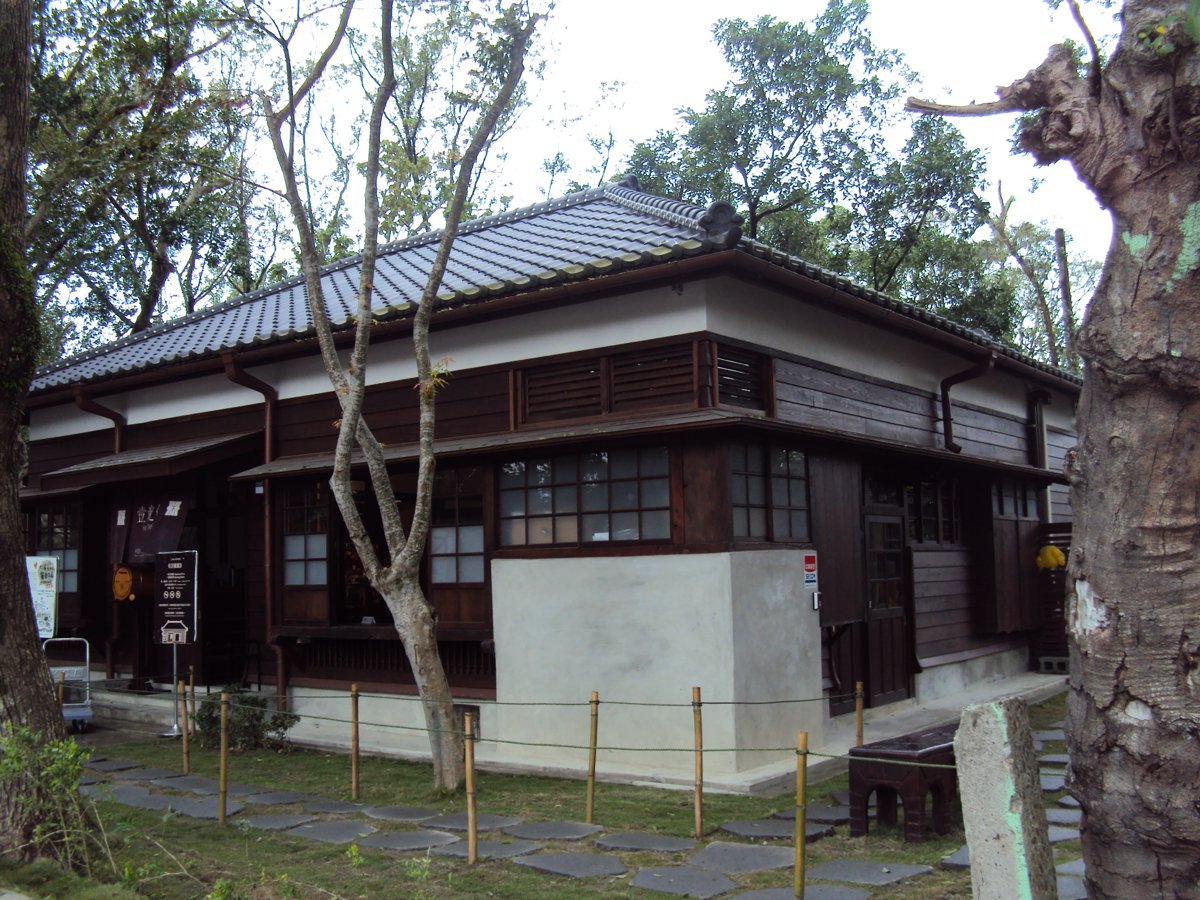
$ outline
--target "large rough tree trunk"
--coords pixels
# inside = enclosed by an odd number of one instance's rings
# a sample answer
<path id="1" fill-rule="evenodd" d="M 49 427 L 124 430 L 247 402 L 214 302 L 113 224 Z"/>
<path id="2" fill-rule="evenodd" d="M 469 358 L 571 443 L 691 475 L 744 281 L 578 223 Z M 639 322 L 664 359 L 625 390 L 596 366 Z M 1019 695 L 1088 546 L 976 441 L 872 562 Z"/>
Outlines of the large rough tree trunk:
<path id="1" fill-rule="evenodd" d="M 1102 278 L 1077 342 L 1087 372 L 1079 409 L 1079 443 L 1069 467 L 1076 524 L 1069 568 L 1075 583 L 1070 605 L 1071 674 L 1067 724 L 1071 758 L 1070 788 L 1084 808 L 1082 840 L 1090 897 L 1196 897 L 1200 881 L 1200 535 L 1200 80 L 1199 22 L 1188 16 L 1189 3 L 1130 0 L 1124 4 L 1119 44 L 1102 71 L 1096 54 L 1089 72 L 1079 73 L 1068 46 L 1054 47 L 1044 64 L 1000 93 L 1001 100 L 972 111 L 913 103 L 918 111 L 972 114 L 1010 110 L 1040 111 L 1023 125 L 1022 144 L 1043 163 L 1066 158 L 1114 216 L 1114 236 Z"/>
<path id="2" fill-rule="evenodd" d="M 26 144 L 28 121 L 29 52 L 31 7 L 28 0 L 0 0 L 0 133 L 0 726 L 24 726 L 47 738 L 62 738 L 63 726 L 39 644 L 24 565 L 19 488 L 25 465 L 24 446 L 21 437 L 21 416 L 39 340 L 33 284 L 24 260 L 22 237 L 25 213 Z M 39 849 L 30 839 L 41 815 L 21 798 L 32 796 L 32 787 L 19 777 L 0 785 L 0 854 L 24 858 L 36 856 Z"/>

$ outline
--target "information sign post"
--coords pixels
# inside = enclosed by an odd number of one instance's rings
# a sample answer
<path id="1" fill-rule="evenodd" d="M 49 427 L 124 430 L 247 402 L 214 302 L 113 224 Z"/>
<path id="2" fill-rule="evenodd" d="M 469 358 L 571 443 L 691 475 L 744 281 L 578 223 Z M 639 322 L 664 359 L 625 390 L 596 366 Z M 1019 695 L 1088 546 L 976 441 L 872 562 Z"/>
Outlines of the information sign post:
<path id="1" fill-rule="evenodd" d="M 196 551 L 159 552 L 156 557 L 154 632 L 156 642 L 172 646 L 172 691 L 179 682 L 178 661 L 178 647 L 196 642 L 198 628 L 197 593 L 198 555 Z M 177 702 L 174 706 L 174 725 L 162 736 L 180 736 L 182 732 L 179 720 L 179 706 Z"/>

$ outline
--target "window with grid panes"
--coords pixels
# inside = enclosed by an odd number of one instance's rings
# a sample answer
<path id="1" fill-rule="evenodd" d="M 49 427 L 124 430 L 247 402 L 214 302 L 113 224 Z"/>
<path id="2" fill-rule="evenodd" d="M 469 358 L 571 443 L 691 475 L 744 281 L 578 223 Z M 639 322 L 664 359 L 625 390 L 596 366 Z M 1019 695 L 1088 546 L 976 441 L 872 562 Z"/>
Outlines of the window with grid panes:
<path id="1" fill-rule="evenodd" d="M 737 443 L 731 447 L 731 496 L 734 538 L 776 541 L 806 541 L 810 540 L 807 464 L 805 452 L 799 450 L 748 443 Z"/>
<path id="2" fill-rule="evenodd" d="M 69 505 L 44 505 L 37 508 L 32 517 L 32 532 L 29 545 L 33 556 L 55 557 L 58 562 L 58 589 L 60 593 L 73 593 L 79 591 L 79 537 L 77 508 Z"/>
<path id="3" fill-rule="evenodd" d="M 906 512 L 908 521 L 909 541 L 919 543 L 958 543 L 961 530 L 957 485 L 952 479 L 922 481 L 906 485 L 904 489 Z"/>
<path id="4" fill-rule="evenodd" d="M 323 482 L 316 481 L 287 487 L 284 497 L 284 585 L 293 587 L 306 586 L 325 586 L 328 581 L 328 508 L 327 487 Z"/>
<path id="5" fill-rule="evenodd" d="M 430 579 L 433 584 L 482 583 L 485 579 L 483 511 L 483 470 L 477 467 L 450 470 L 439 470 L 435 481 L 430 534 Z"/>
<path id="6" fill-rule="evenodd" d="M 500 466 L 499 480 L 501 544 L 507 546 L 597 543 L 601 542 L 669 540 L 670 536 L 670 497 L 669 456 L 666 446 L 635 449 L 589 452 L 507 462 Z"/>

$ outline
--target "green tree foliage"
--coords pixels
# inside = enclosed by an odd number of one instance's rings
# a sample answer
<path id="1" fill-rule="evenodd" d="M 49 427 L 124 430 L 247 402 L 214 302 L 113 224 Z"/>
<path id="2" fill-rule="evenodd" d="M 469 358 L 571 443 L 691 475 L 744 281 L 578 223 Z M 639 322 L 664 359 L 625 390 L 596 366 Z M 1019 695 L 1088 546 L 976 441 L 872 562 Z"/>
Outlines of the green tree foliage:
<path id="1" fill-rule="evenodd" d="M 243 93 L 212 58 L 230 36 L 217 7 L 204 0 L 111 3 L 104 0 L 46 0 L 35 9 L 30 151 L 30 215 L 26 238 L 44 321 L 50 326 L 47 353 L 54 356 L 64 344 L 88 345 L 112 334 L 143 330 L 165 313 L 165 297 L 176 296 L 184 313 L 221 292 L 230 265 L 238 257 L 238 237 L 245 234 L 236 217 L 247 205 L 244 154 L 248 117 Z M 250 268 L 243 263 L 241 275 L 245 281 Z"/>

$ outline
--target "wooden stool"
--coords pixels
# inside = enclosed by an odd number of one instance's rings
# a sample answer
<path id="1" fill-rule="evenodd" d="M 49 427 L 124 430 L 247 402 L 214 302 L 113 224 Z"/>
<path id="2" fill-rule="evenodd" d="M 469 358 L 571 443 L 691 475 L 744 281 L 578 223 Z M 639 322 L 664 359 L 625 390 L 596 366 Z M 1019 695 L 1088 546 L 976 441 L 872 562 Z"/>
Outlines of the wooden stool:
<path id="1" fill-rule="evenodd" d="M 877 822 L 889 825 L 896 825 L 896 803 L 898 797 L 904 808 L 905 841 L 923 842 L 926 828 L 925 796 L 932 793 L 932 828 L 938 835 L 950 831 L 950 812 L 958 806 L 957 778 L 955 769 L 920 766 L 913 763 L 931 763 L 939 766 L 954 765 L 953 739 L 958 725 L 952 724 L 854 748 L 849 751 L 850 836 L 862 836 L 868 832 L 868 801 L 873 791 L 876 796 Z"/>

